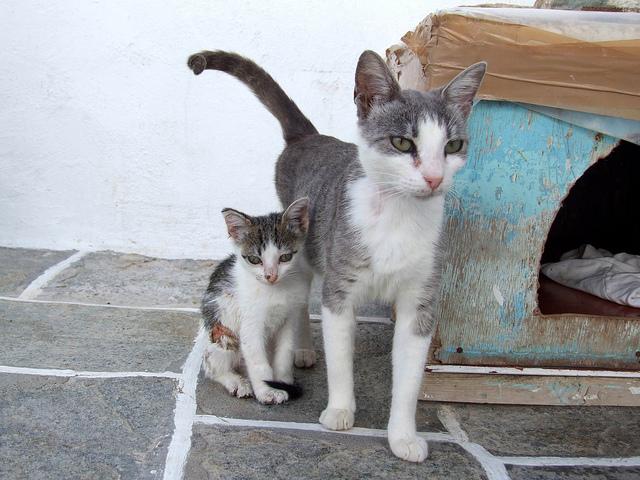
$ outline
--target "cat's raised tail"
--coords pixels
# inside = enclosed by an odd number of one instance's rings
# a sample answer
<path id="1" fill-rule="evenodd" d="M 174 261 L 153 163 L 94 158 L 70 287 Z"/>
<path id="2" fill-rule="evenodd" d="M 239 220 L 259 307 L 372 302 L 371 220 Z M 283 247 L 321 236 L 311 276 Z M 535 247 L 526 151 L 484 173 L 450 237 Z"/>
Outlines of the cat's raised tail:
<path id="1" fill-rule="evenodd" d="M 285 141 L 289 144 L 309 135 L 318 134 L 317 130 L 271 76 L 264 70 L 251 60 L 235 53 L 223 51 L 204 51 L 191 55 L 188 59 L 187 64 L 196 76 L 206 69 L 223 71 L 237 78 L 249 87 L 256 96 L 275 117 L 280 122 Z"/>

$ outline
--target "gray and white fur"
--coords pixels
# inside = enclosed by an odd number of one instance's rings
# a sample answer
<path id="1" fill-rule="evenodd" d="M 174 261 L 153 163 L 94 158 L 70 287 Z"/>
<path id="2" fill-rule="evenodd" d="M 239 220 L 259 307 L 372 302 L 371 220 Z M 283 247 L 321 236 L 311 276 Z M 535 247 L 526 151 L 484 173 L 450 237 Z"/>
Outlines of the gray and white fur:
<path id="1" fill-rule="evenodd" d="M 301 320 L 308 321 L 307 304 L 309 284 L 309 270 L 302 253 L 309 223 L 309 202 L 306 197 L 295 201 L 283 212 L 253 217 L 229 208 L 222 210 L 235 252 L 220 263 L 210 277 L 210 282 L 202 302 L 203 323 L 209 339 L 205 352 L 203 365 L 206 376 L 223 385 L 229 393 L 240 398 L 254 396 L 263 404 L 279 404 L 297 396 L 302 392 L 293 385 L 294 339 L 297 324 Z M 243 375 L 246 369 L 248 379 Z"/>
<path id="2" fill-rule="evenodd" d="M 312 204 L 309 229 L 304 251 L 312 272 L 322 278 L 322 325 L 328 377 L 329 401 L 319 420 L 327 429 L 342 430 L 353 427 L 356 407 L 353 378 L 354 308 L 365 301 L 374 298 L 395 304 L 396 316 L 392 355 L 393 371 L 392 403 L 388 427 L 388 444 L 395 455 L 409 461 L 422 462 L 428 454 L 426 442 L 416 434 L 415 411 L 426 358 L 434 326 L 432 306 L 440 285 L 440 235 L 443 218 L 445 194 L 452 184 L 454 175 L 466 162 L 467 142 L 467 120 L 487 66 L 480 62 L 463 71 L 445 87 L 423 92 L 401 89 L 382 59 L 375 52 L 365 51 L 361 56 L 356 69 L 354 93 L 360 137 L 355 145 L 319 133 L 268 74 L 252 61 L 233 53 L 205 51 L 191 56 L 187 63 L 196 75 L 209 68 L 226 72 L 245 83 L 280 122 L 286 145 L 276 164 L 276 189 L 284 206 L 300 196 L 308 197 Z"/>

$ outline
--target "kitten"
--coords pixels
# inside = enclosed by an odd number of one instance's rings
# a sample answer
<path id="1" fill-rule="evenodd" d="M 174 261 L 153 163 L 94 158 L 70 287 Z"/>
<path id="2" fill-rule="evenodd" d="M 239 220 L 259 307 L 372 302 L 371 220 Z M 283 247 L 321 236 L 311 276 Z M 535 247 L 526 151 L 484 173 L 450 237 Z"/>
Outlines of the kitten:
<path id="1" fill-rule="evenodd" d="M 354 97 L 357 109 L 359 139 L 356 145 L 321 135 L 273 79 L 254 62 L 233 53 L 205 51 L 191 56 L 187 64 L 196 75 L 207 69 L 222 70 L 244 82 L 281 124 L 286 145 L 276 164 L 276 187 L 283 205 L 300 196 L 309 197 L 313 205 L 305 248 L 305 256 L 314 273 L 322 277 L 322 321 L 328 380 L 329 401 L 319 420 L 327 429 L 342 430 L 353 427 L 356 406 L 353 379 L 354 308 L 371 297 L 395 304 L 396 316 L 392 357 L 393 368 L 391 409 L 388 427 L 388 442 L 394 454 L 406 460 L 420 462 L 426 458 L 428 451 L 426 441 L 416 435 L 415 411 L 426 359 L 434 327 L 433 304 L 440 287 L 441 256 L 439 242 L 444 212 L 444 195 L 453 182 L 453 175 L 465 164 L 468 142 L 466 127 L 474 98 L 484 76 L 486 63 L 478 63 L 466 69 L 444 87 L 425 92 L 402 90 L 381 58 L 372 51 L 364 51 L 356 68 Z"/>
<path id="2" fill-rule="evenodd" d="M 204 368 L 206 376 L 223 385 L 229 393 L 240 398 L 254 396 L 262 404 L 279 404 L 300 395 L 301 391 L 293 385 L 293 350 L 295 321 L 302 311 L 305 318 L 309 284 L 307 268 L 300 268 L 304 260 L 302 253 L 309 224 L 309 202 L 307 198 L 301 198 L 292 203 L 285 212 L 255 217 L 227 208 L 222 212 L 236 251 L 220 263 L 210 277 L 210 282 L 202 302 L 203 321 L 210 340 L 204 355 Z M 239 374 L 245 366 L 249 379 Z"/>

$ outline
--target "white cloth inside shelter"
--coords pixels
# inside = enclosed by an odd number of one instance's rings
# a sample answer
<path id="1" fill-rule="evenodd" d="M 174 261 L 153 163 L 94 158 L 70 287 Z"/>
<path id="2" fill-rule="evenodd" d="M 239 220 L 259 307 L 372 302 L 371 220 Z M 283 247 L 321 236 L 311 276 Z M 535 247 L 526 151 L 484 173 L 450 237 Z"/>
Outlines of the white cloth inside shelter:
<path id="1" fill-rule="evenodd" d="M 613 254 L 607 250 L 599 249 L 587 244 L 564 254 L 558 262 L 544 264 L 541 269 L 546 276 L 560 284 L 606 299 L 619 304 L 640 308 L 640 256 L 623 253 Z"/>

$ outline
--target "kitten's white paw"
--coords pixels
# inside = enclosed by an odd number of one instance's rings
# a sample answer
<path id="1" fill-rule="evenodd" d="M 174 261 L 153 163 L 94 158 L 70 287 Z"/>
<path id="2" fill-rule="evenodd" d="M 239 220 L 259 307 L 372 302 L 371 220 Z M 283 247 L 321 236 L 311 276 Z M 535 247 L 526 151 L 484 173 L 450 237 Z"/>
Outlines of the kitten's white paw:
<path id="1" fill-rule="evenodd" d="M 286 391 L 272 388 L 264 388 L 260 393 L 256 393 L 256 398 L 260 403 L 265 404 L 280 404 L 286 402 L 288 399 L 288 394 Z"/>
<path id="2" fill-rule="evenodd" d="M 397 438 L 389 437 L 389 444 L 392 451 L 397 457 L 407 461 L 419 463 L 424 461 L 428 454 L 428 447 L 427 443 L 424 439 L 416 436 L 412 438 L 401 437 Z"/>
<path id="3" fill-rule="evenodd" d="M 238 385 L 235 394 L 236 397 L 241 398 L 248 398 L 253 396 L 253 391 L 250 383 L 248 379 L 243 379 Z"/>
<path id="4" fill-rule="evenodd" d="M 247 398 L 253 396 L 253 391 L 250 382 L 245 378 L 232 378 L 224 382 L 224 386 L 231 395 L 240 398 Z"/>
<path id="5" fill-rule="evenodd" d="M 294 363 L 296 367 L 301 368 L 309 368 L 313 366 L 316 362 L 316 351 L 309 349 L 299 349 L 295 351 L 294 358 Z"/>
<path id="6" fill-rule="evenodd" d="M 347 430 L 352 428 L 354 424 L 354 411 L 346 409 L 326 408 L 321 414 L 319 421 L 326 428 L 332 430 Z"/>

